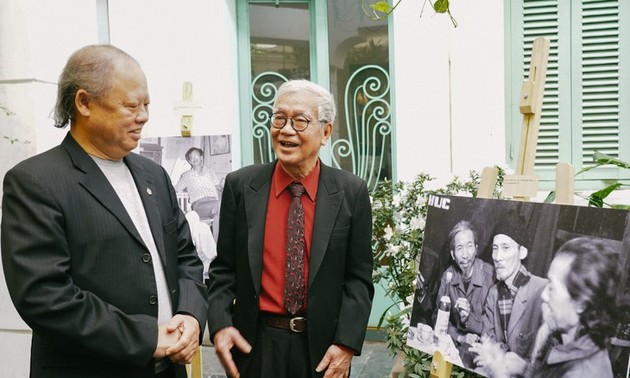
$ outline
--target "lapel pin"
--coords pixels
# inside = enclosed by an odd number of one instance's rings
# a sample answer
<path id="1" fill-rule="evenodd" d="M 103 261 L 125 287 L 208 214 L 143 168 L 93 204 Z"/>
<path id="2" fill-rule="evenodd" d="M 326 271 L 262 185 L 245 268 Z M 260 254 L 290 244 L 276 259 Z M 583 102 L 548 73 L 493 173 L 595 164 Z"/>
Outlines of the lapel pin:
<path id="1" fill-rule="evenodd" d="M 149 196 L 153 195 L 152 194 L 152 192 L 150 188 L 146 188 L 146 191 Z"/>

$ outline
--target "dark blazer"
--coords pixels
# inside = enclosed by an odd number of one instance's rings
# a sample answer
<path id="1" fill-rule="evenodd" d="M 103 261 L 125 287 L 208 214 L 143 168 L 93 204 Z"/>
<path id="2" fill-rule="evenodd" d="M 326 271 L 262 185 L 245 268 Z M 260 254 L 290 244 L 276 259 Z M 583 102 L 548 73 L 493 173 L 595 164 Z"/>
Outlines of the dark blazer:
<path id="1" fill-rule="evenodd" d="M 1 233 L 2 262 L 9 292 L 19 314 L 32 329 L 31 377 L 151 377 L 154 372 L 153 354 L 157 344 L 157 292 L 150 254 L 117 195 L 95 162 L 68 134 L 60 146 L 21 162 L 7 173 L 4 180 Z M 207 311 L 207 299 L 202 279 L 202 267 L 192 243 L 187 223 L 177 204 L 175 192 L 165 171 L 157 164 L 132 152 L 124 160 L 134 177 L 164 268 L 174 313 L 179 312 L 190 314 L 197 318 L 203 328 Z M 185 367 L 178 366 L 178 377 L 185 377 Z"/>
<path id="2" fill-rule="evenodd" d="M 331 344 L 336 343 L 345 345 L 360 353 L 364 339 L 374 291 L 372 280 L 373 260 L 371 242 L 371 208 L 366 183 L 351 173 L 329 167 L 320 162 L 321 166 L 311 247 L 307 295 L 307 334 L 313 371 Z M 259 295 L 261 287 L 264 229 L 272 176 L 276 162 L 267 164 L 246 167 L 228 175 L 225 182 L 221 208 L 221 223 L 217 248 L 218 255 L 211 264 L 209 274 L 211 283 L 209 287 L 209 330 L 212 337 L 219 329 L 234 325 L 251 344 L 255 343 L 259 312 Z M 240 372 L 246 372 L 249 357 L 240 353 L 233 347 L 232 352 Z"/>

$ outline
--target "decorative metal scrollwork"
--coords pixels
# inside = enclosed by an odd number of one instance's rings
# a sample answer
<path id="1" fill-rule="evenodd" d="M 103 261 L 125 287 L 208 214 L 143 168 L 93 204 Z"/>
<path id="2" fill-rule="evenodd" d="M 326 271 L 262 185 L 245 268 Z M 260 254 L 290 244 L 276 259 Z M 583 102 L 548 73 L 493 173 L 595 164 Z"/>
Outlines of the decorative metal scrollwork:
<path id="1" fill-rule="evenodd" d="M 385 156 L 391 152 L 391 126 L 389 73 L 383 68 L 376 65 L 366 65 L 355 71 L 348 80 L 344 93 L 344 104 L 345 122 L 340 122 L 341 126 L 345 123 L 346 135 L 336 139 L 332 144 L 332 154 L 333 164 L 337 167 L 351 170 L 356 175 L 366 180 L 371 191 L 375 189 L 381 179 L 384 163 L 388 163 L 389 156 Z"/>
<path id="2" fill-rule="evenodd" d="M 273 161 L 275 157 L 272 145 L 269 124 L 269 118 L 272 112 L 273 103 L 279 86 L 289 80 L 280 73 L 268 71 L 261 73 L 254 78 L 251 85 L 252 107 L 252 133 L 254 145 L 254 163 L 265 163 Z"/>

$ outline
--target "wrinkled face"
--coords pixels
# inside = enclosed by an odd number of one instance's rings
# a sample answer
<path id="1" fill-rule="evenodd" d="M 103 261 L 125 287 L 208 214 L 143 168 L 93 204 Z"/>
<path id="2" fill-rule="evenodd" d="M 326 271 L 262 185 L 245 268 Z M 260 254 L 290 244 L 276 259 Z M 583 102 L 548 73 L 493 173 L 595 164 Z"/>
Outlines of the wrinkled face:
<path id="1" fill-rule="evenodd" d="M 113 87 L 104 97 L 91 99 L 89 107 L 89 117 L 87 134 L 91 145 L 94 149 L 88 149 L 89 153 L 105 159 L 119 160 L 137 147 L 140 139 L 143 126 L 148 121 L 149 115 L 148 107 L 149 103 L 149 96 L 146 78 L 140 67 L 134 61 L 122 60 L 116 64 L 113 74 Z"/>
<path id="2" fill-rule="evenodd" d="M 566 285 L 566 277 L 571 265 L 573 258 L 562 254 L 554 258 L 550 266 L 548 273 L 549 282 L 543 291 L 541 295 L 543 302 L 542 306 L 543 318 L 551 330 L 559 329 L 563 330 L 567 330 L 575 326 L 579 323 L 579 315 L 582 311 L 578 303 L 571 298 Z"/>
<path id="3" fill-rule="evenodd" d="M 451 255 L 456 264 L 458 265 L 465 277 L 469 277 L 477 252 L 477 245 L 475 244 L 473 232 L 470 230 L 463 230 L 455 235 L 453 245 L 454 250 L 451 250 Z"/>
<path id="4" fill-rule="evenodd" d="M 521 265 L 521 259 L 525 258 L 526 253 L 523 252 L 523 247 L 519 246 L 511 237 L 503 234 L 498 234 L 493 237 L 492 252 L 492 256 L 495 268 L 497 279 L 504 281 L 516 274 Z"/>
<path id="5" fill-rule="evenodd" d="M 287 121 L 286 125 L 281 129 L 271 128 L 273 147 L 279 162 L 286 172 L 295 178 L 301 178 L 307 175 L 316 166 L 321 146 L 325 145 L 332 132 L 332 123 L 323 124 L 318 121 L 319 117 L 317 104 L 311 93 L 307 91 L 294 91 L 284 93 L 276 99 L 276 105 L 273 110 L 274 114 L 279 113 L 289 118 L 301 116 L 311 121 L 305 131 L 297 132 L 291 127 L 291 121 Z"/>

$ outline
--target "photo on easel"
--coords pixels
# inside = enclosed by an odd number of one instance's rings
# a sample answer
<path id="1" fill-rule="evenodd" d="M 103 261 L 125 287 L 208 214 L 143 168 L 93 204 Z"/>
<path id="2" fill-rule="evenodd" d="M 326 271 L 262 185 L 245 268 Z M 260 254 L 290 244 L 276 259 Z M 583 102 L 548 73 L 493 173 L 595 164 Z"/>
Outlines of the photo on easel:
<path id="1" fill-rule="evenodd" d="M 170 177 L 175 188 L 178 202 L 180 207 L 189 220 L 199 221 L 209 226 L 216 241 L 218 235 L 219 211 L 225 177 L 231 171 L 232 163 L 230 135 L 225 135 L 206 135 L 187 137 L 165 137 L 143 138 L 140 143 L 139 153 L 163 166 Z"/>
<path id="2" fill-rule="evenodd" d="M 627 377 L 630 345 L 630 212 L 621 210 L 527 202 L 431 195 L 429 202 L 422 252 L 418 266 L 416 286 L 407 340 L 407 345 L 429 354 L 439 350 L 447 361 L 485 376 L 563 376 L 566 372 L 597 370 L 597 377 Z"/>

